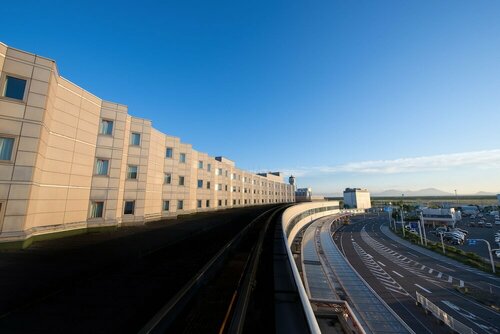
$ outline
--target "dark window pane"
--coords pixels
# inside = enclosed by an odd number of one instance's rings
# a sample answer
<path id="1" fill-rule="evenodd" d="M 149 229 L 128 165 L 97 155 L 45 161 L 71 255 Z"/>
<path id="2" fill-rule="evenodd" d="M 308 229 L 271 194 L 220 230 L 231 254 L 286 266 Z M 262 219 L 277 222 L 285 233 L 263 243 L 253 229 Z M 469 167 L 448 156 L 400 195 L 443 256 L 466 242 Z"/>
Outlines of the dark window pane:
<path id="1" fill-rule="evenodd" d="M 5 97 L 13 98 L 14 99 L 23 100 L 25 91 L 26 84 L 26 80 L 16 78 L 8 76 L 6 78 L 5 93 Z"/>

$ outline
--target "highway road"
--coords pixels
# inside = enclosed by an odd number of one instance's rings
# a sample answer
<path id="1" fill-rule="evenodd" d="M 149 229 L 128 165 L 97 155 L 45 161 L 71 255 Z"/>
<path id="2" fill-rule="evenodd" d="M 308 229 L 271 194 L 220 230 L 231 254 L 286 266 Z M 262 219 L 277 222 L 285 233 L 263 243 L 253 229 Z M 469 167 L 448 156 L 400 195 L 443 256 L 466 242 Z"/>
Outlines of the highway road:
<path id="1" fill-rule="evenodd" d="M 390 307 L 417 333 L 449 333 L 449 329 L 443 325 L 439 325 L 433 316 L 425 314 L 421 307 L 416 306 L 416 291 L 457 320 L 479 333 L 500 333 L 500 313 L 457 291 L 454 286 L 463 286 L 490 291 L 500 298 L 500 279 L 491 275 L 469 267 L 403 241 L 388 230 L 386 216 L 373 214 L 353 217 L 350 224 L 341 228 L 334 236 L 334 241 L 357 271 Z"/>

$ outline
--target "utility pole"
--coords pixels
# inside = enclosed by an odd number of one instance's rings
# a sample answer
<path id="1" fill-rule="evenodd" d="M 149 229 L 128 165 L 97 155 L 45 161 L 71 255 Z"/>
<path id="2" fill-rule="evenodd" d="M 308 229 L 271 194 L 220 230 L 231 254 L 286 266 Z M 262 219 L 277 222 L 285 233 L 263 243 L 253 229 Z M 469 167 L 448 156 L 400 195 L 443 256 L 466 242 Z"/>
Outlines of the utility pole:
<path id="1" fill-rule="evenodd" d="M 401 219 L 401 223 L 403 234 L 404 238 L 405 236 L 405 231 L 403 211 L 404 207 L 404 194 L 402 194 L 402 203 L 400 213 Z"/>

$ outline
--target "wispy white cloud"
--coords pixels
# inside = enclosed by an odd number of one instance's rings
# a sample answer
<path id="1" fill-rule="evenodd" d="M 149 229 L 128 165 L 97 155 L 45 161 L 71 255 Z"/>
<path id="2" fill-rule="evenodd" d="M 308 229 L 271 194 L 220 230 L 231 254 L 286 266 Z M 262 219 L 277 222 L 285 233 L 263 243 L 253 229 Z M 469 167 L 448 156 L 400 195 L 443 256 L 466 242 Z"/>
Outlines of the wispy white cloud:
<path id="1" fill-rule="evenodd" d="M 301 167 L 293 169 L 284 169 L 285 174 L 292 174 L 299 177 L 329 174 L 349 173 L 370 174 L 392 174 L 443 171 L 466 166 L 487 169 L 500 168 L 500 149 L 457 153 L 418 157 L 402 158 L 391 160 L 377 160 L 354 162 L 332 166 L 321 166 Z"/>

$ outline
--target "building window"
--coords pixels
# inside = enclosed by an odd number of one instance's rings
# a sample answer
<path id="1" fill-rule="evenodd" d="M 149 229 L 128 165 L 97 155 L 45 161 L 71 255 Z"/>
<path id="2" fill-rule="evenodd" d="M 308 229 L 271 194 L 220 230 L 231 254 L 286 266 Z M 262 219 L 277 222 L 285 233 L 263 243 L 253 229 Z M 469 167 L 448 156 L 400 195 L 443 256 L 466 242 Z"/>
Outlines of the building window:
<path id="1" fill-rule="evenodd" d="M 164 183 L 167 184 L 171 184 L 172 177 L 171 173 L 164 173 Z"/>
<path id="2" fill-rule="evenodd" d="M 131 136 L 130 144 L 133 145 L 138 146 L 140 145 L 141 137 L 140 133 L 132 133 Z"/>
<path id="3" fill-rule="evenodd" d="M 166 150 L 166 158 L 172 158 L 173 156 L 173 148 L 169 147 L 167 147 Z"/>
<path id="4" fill-rule="evenodd" d="M 185 184 L 185 180 L 184 176 L 179 176 L 179 186 L 184 186 Z"/>
<path id="5" fill-rule="evenodd" d="M 109 160 L 101 159 L 97 159 L 96 162 L 96 175 L 104 175 L 104 176 L 108 175 L 109 164 Z"/>
<path id="6" fill-rule="evenodd" d="M 102 119 L 101 122 L 99 130 L 99 134 L 104 135 L 112 135 L 113 127 L 113 121 L 109 120 Z"/>
<path id="7" fill-rule="evenodd" d="M 135 210 L 135 201 L 125 201 L 124 210 L 124 214 L 129 214 L 133 215 Z"/>
<path id="8" fill-rule="evenodd" d="M 225 191 L 228 191 L 228 185 L 225 185 Z"/>
<path id="9" fill-rule="evenodd" d="M 202 200 L 197 200 L 197 208 L 202 208 Z"/>
<path id="10" fill-rule="evenodd" d="M 0 160 L 5 161 L 9 161 L 12 159 L 12 155 L 14 144 L 14 138 L 0 137 Z"/>
<path id="11" fill-rule="evenodd" d="M 183 210 L 183 200 L 178 200 L 177 203 L 177 209 L 179 210 Z"/>
<path id="12" fill-rule="evenodd" d="M 181 163 L 185 163 L 186 161 L 186 154 L 184 153 L 180 153 L 179 158 L 179 162 Z"/>
<path id="13" fill-rule="evenodd" d="M 236 205 L 236 201 L 237 200 L 233 199 L 233 205 Z"/>
<path id="14" fill-rule="evenodd" d="M 222 191 L 222 184 L 217 184 L 216 187 L 217 192 L 218 191 Z"/>
<path id="15" fill-rule="evenodd" d="M 207 181 L 207 189 L 211 189 L 211 182 L 209 181 Z"/>
<path id="16" fill-rule="evenodd" d="M 167 201 L 163 201 L 163 211 L 170 211 L 170 203 L 167 199 Z"/>
<path id="17" fill-rule="evenodd" d="M 228 177 L 228 170 L 226 170 L 225 173 L 225 177 Z"/>
<path id="18" fill-rule="evenodd" d="M 209 162 L 207 165 L 207 171 L 210 172 L 211 170 L 211 165 Z"/>
<path id="19" fill-rule="evenodd" d="M 5 84 L 4 87 L 3 96 L 6 97 L 18 100 L 23 100 L 24 98 L 27 80 L 17 78 L 10 76 L 6 76 Z"/>
<path id="20" fill-rule="evenodd" d="M 226 198 L 225 202 L 225 206 L 229 205 L 228 204 L 228 200 Z"/>
<path id="21" fill-rule="evenodd" d="M 210 207 L 210 200 L 206 200 L 206 206 L 207 208 Z"/>
<path id="22" fill-rule="evenodd" d="M 203 188 L 203 180 L 198 180 L 197 183 L 198 188 Z"/>
<path id="23" fill-rule="evenodd" d="M 203 169 L 203 161 L 198 161 L 198 167 L 199 169 Z"/>
<path id="24" fill-rule="evenodd" d="M 218 200 L 218 205 L 219 207 L 222 206 L 222 200 Z"/>
<path id="25" fill-rule="evenodd" d="M 218 174 L 216 175 L 222 175 L 223 173 L 223 172 L 222 168 L 218 168 Z"/>
<path id="26" fill-rule="evenodd" d="M 103 214 L 104 202 L 100 201 L 94 201 L 91 203 L 90 218 L 102 218 L 103 216 Z"/>
<path id="27" fill-rule="evenodd" d="M 133 165 L 129 165 L 127 171 L 127 178 L 130 179 L 137 179 L 138 170 L 138 166 Z"/>

